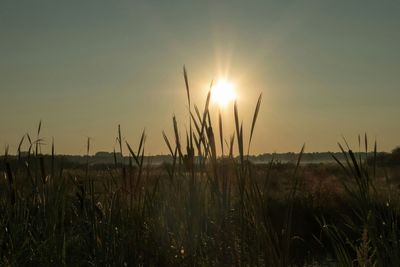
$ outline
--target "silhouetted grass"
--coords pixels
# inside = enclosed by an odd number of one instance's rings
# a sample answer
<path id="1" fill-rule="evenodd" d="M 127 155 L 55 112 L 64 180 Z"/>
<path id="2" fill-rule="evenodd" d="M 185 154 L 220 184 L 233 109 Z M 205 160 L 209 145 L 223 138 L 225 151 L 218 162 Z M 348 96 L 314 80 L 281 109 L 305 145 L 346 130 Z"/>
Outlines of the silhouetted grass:
<path id="1" fill-rule="evenodd" d="M 114 164 L 101 168 L 93 168 L 89 162 L 90 137 L 87 141 L 86 164 L 78 168 L 65 168 L 65 162 L 55 155 L 55 145 L 52 139 L 51 155 L 43 155 L 41 148 L 44 140 L 40 135 L 42 125 L 40 121 L 35 141 L 25 134 L 18 146 L 18 158 L 11 158 L 7 147 L 1 166 L 5 179 L 0 182 L 0 262 L 2 266 L 304 266 L 399 266 L 398 190 L 393 187 L 389 178 L 382 182 L 374 159 L 368 158 L 368 142 L 365 136 L 365 159 L 359 153 L 355 154 L 346 143 L 347 149 L 339 144 L 346 161 L 336 160 L 342 172 L 338 172 L 336 166 L 300 165 L 304 145 L 301 149 L 296 164 L 283 164 L 273 161 L 268 164 L 255 165 L 249 159 L 250 147 L 261 105 L 261 94 L 256 103 L 248 140 L 244 140 L 244 125 L 240 120 L 238 105 L 234 103 L 235 132 L 226 140 L 224 135 L 222 115 L 218 116 L 218 134 L 214 130 L 209 110 L 210 96 L 209 92 L 202 112 L 192 103 L 187 70 L 183 69 L 188 106 L 189 129 L 183 134 L 174 115 L 172 121 L 173 137 L 161 133 L 173 161 L 158 167 L 145 162 L 146 134 L 144 130 L 136 146 L 125 141 L 121 128 L 118 124 L 116 144 L 120 157 L 114 149 Z M 324 186 L 330 174 L 340 180 Z M 28 155 L 21 156 L 21 149 L 26 142 L 28 146 Z M 233 155 L 233 147 L 237 145 L 238 157 Z M 125 148 L 129 154 L 129 160 L 123 157 Z M 217 147 L 221 148 L 221 154 L 217 154 Z M 373 155 L 377 155 L 376 143 Z"/>

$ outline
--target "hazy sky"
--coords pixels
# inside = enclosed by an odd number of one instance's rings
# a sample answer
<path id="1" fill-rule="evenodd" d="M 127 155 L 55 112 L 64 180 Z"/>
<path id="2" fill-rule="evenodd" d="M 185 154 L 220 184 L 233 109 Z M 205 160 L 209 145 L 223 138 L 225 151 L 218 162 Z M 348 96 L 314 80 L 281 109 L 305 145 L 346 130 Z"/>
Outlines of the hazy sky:
<path id="1" fill-rule="evenodd" d="M 182 65 L 186 65 L 195 102 L 202 106 L 210 81 L 225 73 L 237 85 L 239 110 L 247 135 L 258 94 L 263 93 L 263 101 L 254 138 L 252 153 L 298 151 L 305 141 L 308 151 L 336 150 L 336 143 L 344 135 L 356 146 L 357 134 L 366 132 L 372 141 L 376 136 L 380 150 L 390 150 L 400 143 L 400 2 L 393 1 L 151 1 L 0 1 L 0 147 L 9 144 L 13 154 L 20 139 L 27 132 L 34 136 L 39 120 L 43 121 L 42 135 L 48 144 L 54 135 L 57 153 L 84 154 L 87 135 L 93 137 L 93 151 L 106 150 L 111 151 L 114 147 L 117 125 L 121 124 L 124 137 L 136 147 L 141 131 L 145 127 L 148 135 L 146 149 L 151 154 L 167 153 L 160 131 L 172 134 L 172 115 L 176 114 L 183 135 L 187 120 L 186 94 L 182 74 Z M 231 123 L 232 109 L 231 105 L 223 113 L 226 124 Z M 227 125 L 227 136 L 233 129 Z"/>

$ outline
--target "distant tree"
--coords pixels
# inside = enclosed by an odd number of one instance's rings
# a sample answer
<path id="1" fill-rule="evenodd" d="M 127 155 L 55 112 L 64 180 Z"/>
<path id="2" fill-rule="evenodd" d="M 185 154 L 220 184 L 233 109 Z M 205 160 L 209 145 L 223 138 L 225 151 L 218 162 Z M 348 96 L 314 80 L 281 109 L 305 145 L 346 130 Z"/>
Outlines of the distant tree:
<path id="1" fill-rule="evenodd" d="M 397 147 L 392 150 L 392 154 L 394 155 L 397 154 L 395 155 L 400 155 L 400 146 Z"/>
<path id="2" fill-rule="evenodd" d="M 397 147 L 392 150 L 391 159 L 391 163 L 394 164 L 400 164 L 400 146 Z"/>

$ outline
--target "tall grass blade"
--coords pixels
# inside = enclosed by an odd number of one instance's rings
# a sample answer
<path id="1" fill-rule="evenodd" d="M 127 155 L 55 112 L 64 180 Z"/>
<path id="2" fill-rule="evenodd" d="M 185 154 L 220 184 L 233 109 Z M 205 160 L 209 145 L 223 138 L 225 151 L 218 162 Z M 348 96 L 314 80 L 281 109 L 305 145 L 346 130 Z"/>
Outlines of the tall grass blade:
<path id="1" fill-rule="evenodd" d="M 42 120 L 40 120 L 39 123 L 37 131 L 37 136 L 41 135 L 40 134 L 42 124 Z"/>
<path id="2" fill-rule="evenodd" d="M 139 146 L 138 149 L 137 154 L 138 156 L 141 152 L 142 148 L 145 148 L 141 146 L 145 145 L 144 144 L 146 137 L 145 132 L 145 128 L 142 132 L 142 134 L 140 140 Z"/>
<path id="3" fill-rule="evenodd" d="M 171 146 L 167 136 L 166 135 L 164 131 L 162 131 L 162 134 L 166 144 L 167 144 L 167 146 L 172 157 L 174 154 L 174 153 Z"/>
<path id="4" fill-rule="evenodd" d="M 135 154 L 135 153 L 129 143 L 126 140 L 126 144 L 131 155 L 135 161 L 138 166 L 140 165 L 140 163 L 138 158 L 139 154 Z"/>
<path id="5" fill-rule="evenodd" d="M 119 124 L 118 127 L 118 140 L 117 138 L 120 150 L 121 156 L 123 156 L 122 145 L 122 139 L 121 128 Z"/>
<path id="6" fill-rule="evenodd" d="M 234 132 L 230 138 L 229 149 L 229 157 L 232 158 L 233 158 L 233 150 L 235 137 L 235 133 Z"/>
<path id="7" fill-rule="evenodd" d="M 20 160 L 21 156 L 21 147 L 25 138 L 25 136 L 24 134 L 20 141 L 18 147 L 17 151 L 18 155 L 18 160 Z"/>
<path id="8" fill-rule="evenodd" d="M 260 107 L 262 98 L 262 94 L 260 94 L 258 99 L 256 107 L 254 113 L 251 128 L 250 136 L 248 146 L 248 150 L 247 154 L 249 155 L 251 141 L 252 141 L 253 134 L 256 122 Z"/>
<path id="9" fill-rule="evenodd" d="M 55 173 L 55 152 L 54 137 L 52 137 L 51 154 L 51 179 L 54 179 Z"/>
<path id="10" fill-rule="evenodd" d="M 223 158 L 224 155 L 224 149 L 223 134 L 222 119 L 221 113 L 219 110 L 219 132 L 220 138 L 221 152 Z"/>
<path id="11" fill-rule="evenodd" d="M 177 117 L 173 116 L 173 123 L 175 138 L 176 145 L 178 150 L 179 156 L 180 160 L 181 159 L 183 155 L 182 155 L 180 139 L 179 134 L 176 118 Z"/>
<path id="12" fill-rule="evenodd" d="M 187 94 L 187 98 L 189 107 L 189 111 L 190 109 L 191 104 L 190 95 L 189 85 L 188 78 L 186 68 L 187 67 L 183 66 L 183 69 L 185 84 Z"/>

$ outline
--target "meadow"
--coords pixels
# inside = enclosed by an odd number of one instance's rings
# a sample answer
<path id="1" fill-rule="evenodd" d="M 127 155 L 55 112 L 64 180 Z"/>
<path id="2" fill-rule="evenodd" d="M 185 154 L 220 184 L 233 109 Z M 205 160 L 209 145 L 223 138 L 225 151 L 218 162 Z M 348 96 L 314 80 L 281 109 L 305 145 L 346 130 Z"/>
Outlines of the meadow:
<path id="1" fill-rule="evenodd" d="M 21 140 L 16 155 L 11 155 L 6 149 L 0 167 L 5 179 L 0 180 L 0 266 L 7 266 L 400 266 L 399 189 L 399 167 L 395 164 L 385 165 L 378 157 L 376 142 L 370 147 L 366 136 L 359 139 L 358 152 L 354 152 L 345 140 L 339 146 L 345 160 L 336 159 L 336 164 L 301 164 L 304 145 L 295 163 L 283 163 L 273 160 L 264 164 L 254 164 L 249 158 L 252 136 L 257 127 L 257 119 L 262 100 L 261 95 L 255 105 L 248 140 L 244 140 L 238 106 L 234 105 L 235 134 L 225 141 L 222 117 L 216 122 L 212 122 L 209 110 L 210 92 L 202 109 L 192 103 L 186 70 L 184 75 L 188 105 L 188 128 L 184 135 L 174 116 L 172 120 L 174 135 L 169 137 L 162 132 L 171 160 L 160 166 L 151 165 L 145 161 L 146 132 L 143 133 L 136 144 L 126 143 L 120 126 L 116 132 L 118 148 L 114 153 L 129 156 L 128 160 L 115 156 L 114 164 L 101 168 L 90 165 L 90 139 L 87 144 L 87 163 L 71 167 L 54 153 L 54 143 L 50 154 L 41 154 L 41 123 L 35 137 L 27 135 Z M 24 146 L 28 146 L 28 153 L 21 153 Z"/>

